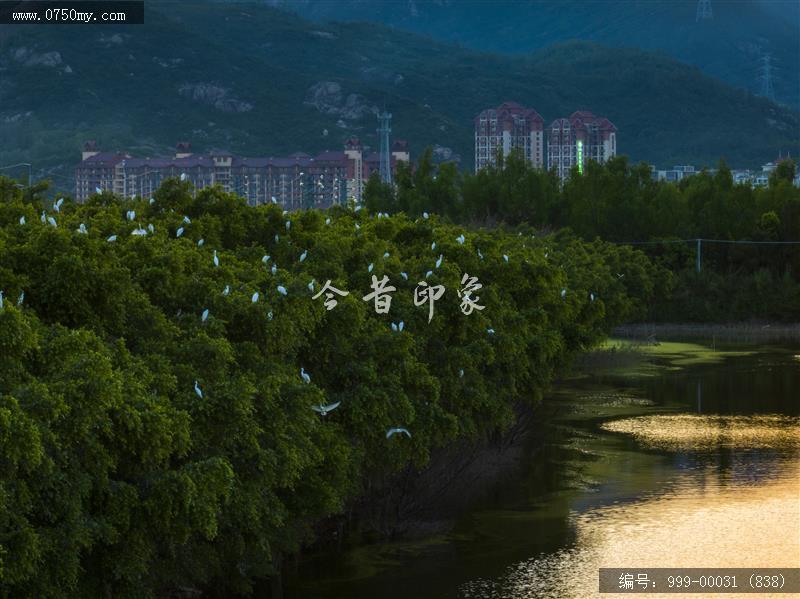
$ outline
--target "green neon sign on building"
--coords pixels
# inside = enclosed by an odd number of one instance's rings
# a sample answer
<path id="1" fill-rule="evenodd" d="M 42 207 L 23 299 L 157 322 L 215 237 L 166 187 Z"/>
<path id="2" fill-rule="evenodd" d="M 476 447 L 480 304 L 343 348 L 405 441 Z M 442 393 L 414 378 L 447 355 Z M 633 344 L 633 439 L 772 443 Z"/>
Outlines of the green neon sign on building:
<path id="1" fill-rule="evenodd" d="M 582 176 L 583 172 L 583 144 L 582 140 L 577 140 L 577 163 L 579 172 Z"/>

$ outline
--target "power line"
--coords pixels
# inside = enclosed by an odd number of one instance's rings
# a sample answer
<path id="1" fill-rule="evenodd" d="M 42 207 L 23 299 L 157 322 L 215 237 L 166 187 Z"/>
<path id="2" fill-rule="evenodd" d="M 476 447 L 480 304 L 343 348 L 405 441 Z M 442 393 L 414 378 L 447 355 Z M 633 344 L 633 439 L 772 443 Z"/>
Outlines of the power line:
<path id="1" fill-rule="evenodd" d="M 769 53 L 765 53 L 761 58 L 762 63 L 759 70 L 759 78 L 761 85 L 760 95 L 763 97 L 774 101 L 774 93 L 772 79 L 772 71 L 771 56 Z"/>

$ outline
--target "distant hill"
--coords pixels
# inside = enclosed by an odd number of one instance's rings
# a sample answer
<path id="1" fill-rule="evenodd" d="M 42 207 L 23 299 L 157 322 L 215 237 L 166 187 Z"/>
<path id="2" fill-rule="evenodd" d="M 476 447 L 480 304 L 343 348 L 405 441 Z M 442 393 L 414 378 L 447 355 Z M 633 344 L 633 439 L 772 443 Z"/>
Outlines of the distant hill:
<path id="1" fill-rule="evenodd" d="M 316 23 L 261 4 L 147 2 L 146 25 L 125 27 L 23 26 L 0 29 L 0 165 L 29 160 L 39 174 L 47 171 L 66 187 L 84 140 L 96 139 L 105 150 L 124 149 L 143 156 L 171 153 L 177 140 L 190 140 L 197 152 L 217 147 L 248 155 L 272 155 L 340 148 L 345 138 L 354 134 L 375 148 L 376 109 L 385 106 L 393 115 L 393 137 L 409 139 L 414 156 L 435 143 L 462 155 L 464 168 L 471 168 L 473 151 L 472 118 L 482 109 L 511 99 L 536 108 L 548 122 L 582 108 L 610 118 L 619 127 L 619 152 L 662 166 L 682 163 L 713 164 L 723 155 L 733 166 L 757 165 L 788 151 L 800 155 L 798 113 L 722 83 L 663 54 L 574 42 L 553 46 L 529 56 L 507 56 L 482 53 L 369 23 Z"/>
<path id="2" fill-rule="evenodd" d="M 593 41 L 612 46 L 659 50 L 734 85 L 756 93 L 760 92 L 759 71 L 763 54 L 771 54 L 775 99 L 800 109 L 800 2 L 789 0 L 711 0 L 712 18 L 697 22 L 697 0 L 475 0 L 410 0 L 406 1 L 324 0 L 266 0 L 271 5 L 282 6 L 308 18 L 323 20 L 378 22 L 480 50 L 513 53 L 526 53 L 569 40 Z"/>

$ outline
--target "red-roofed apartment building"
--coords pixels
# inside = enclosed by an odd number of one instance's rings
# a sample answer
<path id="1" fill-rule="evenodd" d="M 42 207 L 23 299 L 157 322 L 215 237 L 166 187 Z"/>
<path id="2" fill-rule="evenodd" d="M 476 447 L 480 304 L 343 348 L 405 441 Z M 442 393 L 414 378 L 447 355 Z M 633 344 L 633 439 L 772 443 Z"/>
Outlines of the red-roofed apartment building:
<path id="1" fill-rule="evenodd" d="M 537 168 L 542 168 L 544 164 L 543 133 L 543 119 L 534 109 L 526 108 L 514 102 L 505 102 L 498 107 L 483 110 L 474 120 L 475 136 L 475 165 L 476 171 L 489 165 L 494 165 L 499 151 L 506 157 L 514 148 L 519 148 L 527 161 Z"/>
<path id="2" fill-rule="evenodd" d="M 123 197 L 150 197 L 166 178 L 183 176 L 198 189 L 217 184 L 225 190 L 243 196 L 252 205 L 276 202 L 291 210 L 314 207 L 325 208 L 335 204 L 344 204 L 349 197 L 361 202 L 365 182 L 373 170 L 378 170 L 379 158 L 377 154 L 364 155 L 359 139 L 351 138 L 346 143 L 343 151 L 326 151 L 314 156 L 299 152 L 286 157 L 241 157 L 225 151 L 214 150 L 206 154 L 193 154 L 189 142 L 179 142 L 174 157 L 134 158 L 125 153 L 100 152 L 94 140 L 85 144 L 81 162 L 75 169 L 76 201 L 83 202 L 98 190 L 110 190 Z M 407 143 L 397 140 L 392 147 L 392 170 L 396 168 L 398 162 L 410 160 Z"/>
<path id="3" fill-rule="evenodd" d="M 616 135 L 617 129 L 607 118 L 599 117 L 588 111 L 576 111 L 568 118 L 560 118 L 553 121 L 548 130 L 548 170 L 555 169 L 562 181 L 567 178 L 572 167 L 578 165 L 581 170 L 590 159 L 602 163 L 616 155 Z"/>

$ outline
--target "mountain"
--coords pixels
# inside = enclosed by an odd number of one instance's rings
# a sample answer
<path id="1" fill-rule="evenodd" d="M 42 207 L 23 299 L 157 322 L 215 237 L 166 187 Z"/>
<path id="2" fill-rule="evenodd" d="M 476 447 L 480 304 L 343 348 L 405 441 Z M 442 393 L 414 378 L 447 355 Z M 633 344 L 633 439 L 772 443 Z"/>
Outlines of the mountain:
<path id="1" fill-rule="evenodd" d="M 800 109 L 800 2 L 784 0 L 709 0 L 711 18 L 697 20 L 698 0 L 493 0 L 416 0 L 385 2 L 362 0 L 266 0 L 269 4 L 293 10 L 305 17 L 320 20 L 377 22 L 479 50 L 509 53 L 527 53 L 561 42 L 572 40 L 594 41 L 609 46 L 659 50 L 738 87 L 760 94 L 763 56 L 769 54 L 774 97 L 779 101 Z"/>
<path id="2" fill-rule="evenodd" d="M 177 140 L 190 140 L 197 152 L 219 147 L 247 155 L 273 155 L 339 149 L 347 136 L 354 135 L 376 148 L 376 110 L 385 106 L 393 115 L 393 137 L 409 139 L 413 156 L 436 143 L 463 156 L 462 167 L 471 168 L 473 149 L 472 119 L 482 109 L 510 99 L 535 108 L 548 122 L 582 108 L 607 117 L 618 126 L 618 151 L 634 159 L 669 166 L 680 163 L 713 164 L 722 156 L 733 166 L 756 166 L 781 153 L 800 154 L 799 113 L 730 86 L 664 54 L 575 42 L 557 45 L 526 56 L 510 56 L 478 52 L 372 23 L 316 23 L 260 3 L 226 5 L 209 2 L 178 3 L 147 2 L 145 26 L 24 26 L 0 28 L 0 165 L 32 161 L 36 174 L 48 173 L 67 188 L 83 142 L 94 138 L 104 150 L 122 149 L 145 157 L 172 152 Z"/>

